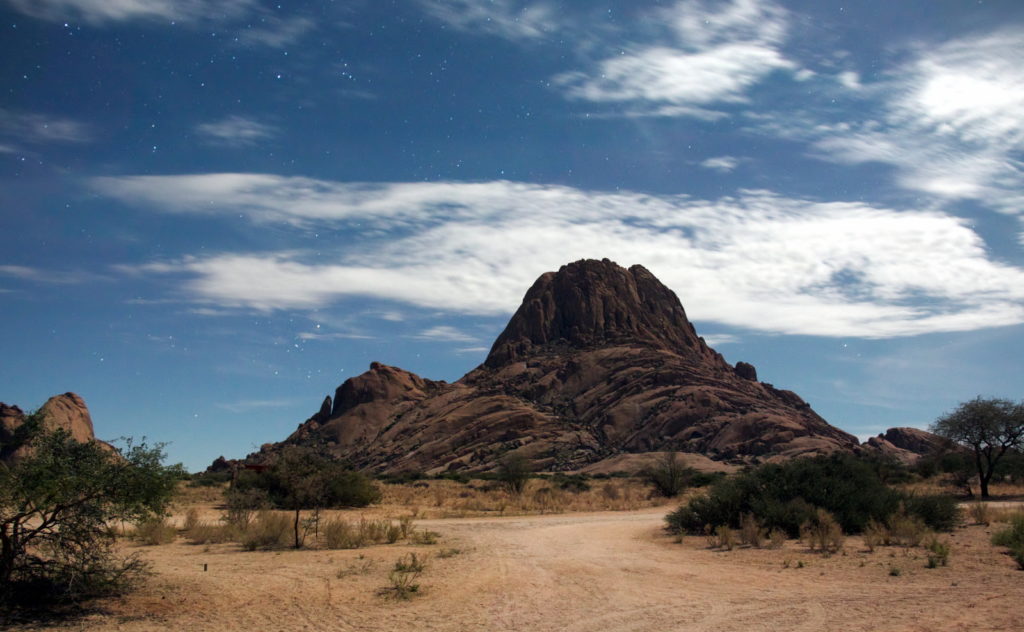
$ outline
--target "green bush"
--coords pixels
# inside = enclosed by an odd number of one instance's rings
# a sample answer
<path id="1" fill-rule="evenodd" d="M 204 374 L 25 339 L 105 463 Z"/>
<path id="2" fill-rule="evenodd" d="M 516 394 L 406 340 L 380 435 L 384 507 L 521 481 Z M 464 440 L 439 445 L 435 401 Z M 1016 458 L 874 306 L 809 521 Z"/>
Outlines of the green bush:
<path id="1" fill-rule="evenodd" d="M 791 537 L 798 537 L 801 525 L 815 518 L 817 508 L 825 509 L 833 515 L 845 533 L 861 533 L 870 521 L 883 522 L 904 504 L 908 513 L 918 516 L 927 525 L 938 530 L 951 530 L 959 517 L 954 499 L 938 496 L 907 496 L 885 485 L 878 474 L 877 465 L 852 456 L 838 455 L 799 459 L 780 464 L 767 464 L 716 481 L 705 494 L 695 497 L 666 517 L 667 527 L 673 533 L 701 533 L 706 525 L 726 525 L 738 529 L 743 514 L 754 514 L 767 530 L 781 529 Z"/>
<path id="2" fill-rule="evenodd" d="M 992 537 L 992 542 L 994 545 L 1007 547 L 1011 556 L 1017 562 L 1019 567 L 1024 571 L 1024 513 L 1017 513 L 1010 517 L 1010 525 L 1006 529 L 996 532 Z"/>

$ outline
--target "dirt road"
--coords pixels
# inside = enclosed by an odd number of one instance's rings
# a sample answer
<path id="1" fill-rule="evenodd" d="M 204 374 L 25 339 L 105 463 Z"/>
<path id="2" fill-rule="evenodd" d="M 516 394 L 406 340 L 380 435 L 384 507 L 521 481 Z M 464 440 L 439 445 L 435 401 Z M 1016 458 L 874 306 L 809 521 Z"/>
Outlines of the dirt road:
<path id="1" fill-rule="evenodd" d="M 664 508 L 634 512 L 430 521 L 417 524 L 441 533 L 441 543 L 431 547 L 392 546 L 354 551 L 299 551 L 244 553 L 229 545 L 210 548 L 178 544 L 140 549 L 160 574 L 149 588 L 80 623 L 81 629 L 154 630 L 437 630 L 610 631 L 891 630 L 1020 630 L 1019 606 L 1024 602 L 1024 574 L 988 544 L 984 527 L 972 527 L 954 533 L 951 566 L 927 570 L 922 550 L 882 549 L 867 554 L 857 538 L 850 538 L 844 554 L 823 558 L 790 541 L 783 550 L 738 549 L 725 552 L 710 551 L 701 537 L 677 543 L 661 531 Z M 397 601 L 378 595 L 396 558 L 409 551 L 432 554 L 421 579 L 422 591 L 410 601 Z"/>

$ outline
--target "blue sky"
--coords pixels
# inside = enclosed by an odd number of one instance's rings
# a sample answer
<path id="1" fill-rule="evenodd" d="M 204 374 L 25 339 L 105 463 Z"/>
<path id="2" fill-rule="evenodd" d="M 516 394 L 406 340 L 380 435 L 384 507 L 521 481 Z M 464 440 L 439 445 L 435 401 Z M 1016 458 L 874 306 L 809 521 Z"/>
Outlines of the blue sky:
<path id="1" fill-rule="evenodd" d="M 1021 399 L 1024 316 L 1024 2 L 855 2 L 524 2 L 509 0 L 429 0 L 272 3 L 246 0 L 0 0 L 0 350 L 0 399 L 32 410 L 56 392 L 76 391 L 86 399 L 101 437 L 129 435 L 167 442 L 170 459 L 199 470 L 220 454 L 235 457 L 289 434 L 342 381 L 380 360 L 434 379 L 455 380 L 478 364 L 536 276 L 575 259 L 591 257 L 644 265 L 678 293 L 698 331 L 729 360 L 754 362 L 761 379 L 798 392 L 832 423 L 863 438 L 895 425 L 927 426 L 934 418 L 976 394 Z"/>

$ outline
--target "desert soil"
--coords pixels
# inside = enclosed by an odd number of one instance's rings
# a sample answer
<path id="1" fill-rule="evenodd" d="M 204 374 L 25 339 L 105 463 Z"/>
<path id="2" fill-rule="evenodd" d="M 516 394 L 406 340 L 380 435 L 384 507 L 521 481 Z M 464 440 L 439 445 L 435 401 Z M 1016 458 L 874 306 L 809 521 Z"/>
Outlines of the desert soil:
<path id="1" fill-rule="evenodd" d="M 922 549 L 880 548 L 868 554 L 858 538 L 849 538 L 845 553 L 825 558 L 792 541 L 781 550 L 710 550 L 703 538 L 686 538 L 682 545 L 661 530 L 666 507 L 627 512 L 425 521 L 416 524 L 442 534 L 435 546 L 392 545 L 341 551 L 241 552 L 236 545 L 197 546 L 182 543 L 134 549 L 153 562 L 157 575 L 138 593 L 104 605 L 101 611 L 64 625 L 62 629 L 144 631 L 165 630 L 255 631 L 374 630 L 686 631 L 815 630 L 1021 630 L 1020 606 L 1024 603 L 1024 571 L 988 543 L 989 528 L 974 525 L 953 533 L 950 566 L 927 570 Z M 419 593 L 406 602 L 379 594 L 396 559 L 409 552 L 430 555 Z"/>

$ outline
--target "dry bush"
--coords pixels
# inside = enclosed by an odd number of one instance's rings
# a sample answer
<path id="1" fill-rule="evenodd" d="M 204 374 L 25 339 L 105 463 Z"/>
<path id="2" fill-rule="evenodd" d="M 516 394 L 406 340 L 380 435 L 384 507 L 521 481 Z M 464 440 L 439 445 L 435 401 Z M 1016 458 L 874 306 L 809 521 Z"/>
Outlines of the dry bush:
<path id="1" fill-rule="evenodd" d="M 773 549 L 779 549 L 783 547 L 787 538 L 787 534 L 782 529 L 772 529 L 768 536 L 768 548 Z"/>
<path id="2" fill-rule="evenodd" d="M 983 502 L 976 502 L 970 504 L 967 511 L 968 515 L 974 524 L 988 525 L 991 523 L 992 519 L 991 511 L 988 504 Z"/>
<path id="3" fill-rule="evenodd" d="M 174 541 L 177 532 L 174 526 L 168 523 L 166 518 L 161 517 L 144 521 L 136 525 L 134 537 L 144 544 L 149 545 L 157 545 L 168 544 Z"/>
<path id="4" fill-rule="evenodd" d="M 868 521 L 862 534 L 863 540 L 868 550 L 872 552 L 879 546 L 886 546 L 891 545 L 892 537 L 887 526 L 873 519 Z"/>
<path id="5" fill-rule="evenodd" d="M 740 529 L 740 541 L 744 544 L 756 548 L 761 548 L 765 535 L 765 531 L 760 521 L 752 514 L 748 513 L 741 516 Z"/>
<path id="6" fill-rule="evenodd" d="M 843 548 L 844 540 L 844 534 L 839 524 L 831 513 L 819 507 L 815 512 L 814 516 L 803 523 L 800 528 L 801 539 L 806 543 L 811 550 L 817 550 L 823 553 L 835 553 Z"/>
<path id="7" fill-rule="evenodd" d="M 231 525 L 227 524 L 212 524 L 204 522 L 198 522 L 184 532 L 184 536 L 189 543 L 194 544 L 218 544 L 237 540 L 241 534 Z"/>
<path id="8" fill-rule="evenodd" d="M 186 512 L 182 529 L 187 532 L 196 527 L 200 521 L 198 508 L 190 507 Z"/>
<path id="9" fill-rule="evenodd" d="M 902 505 L 899 510 L 890 516 L 888 520 L 888 530 L 891 544 L 908 547 L 917 547 L 930 532 L 922 519 L 916 516 L 908 515 Z"/>
<path id="10" fill-rule="evenodd" d="M 427 557 L 418 557 L 416 553 L 411 553 L 396 560 L 393 570 L 389 574 L 390 586 L 384 588 L 381 592 L 389 595 L 396 599 L 405 600 L 410 598 L 420 590 L 420 585 L 416 582 L 426 566 Z"/>
<path id="11" fill-rule="evenodd" d="M 732 550 L 736 543 L 735 533 L 728 525 L 720 525 L 715 528 L 712 543 L 713 541 L 713 547 L 726 549 L 727 550 Z"/>
<path id="12" fill-rule="evenodd" d="M 274 549 L 288 547 L 292 542 L 292 521 L 290 515 L 264 510 L 259 512 L 242 534 L 241 543 L 246 550 L 253 551 L 257 549 Z"/>
<path id="13" fill-rule="evenodd" d="M 440 534 L 434 531 L 423 530 L 419 531 L 414 531 L 411 533 L 410 540 L 413 544 L 422 545 L 432 545 L 437 543 Z"/>

